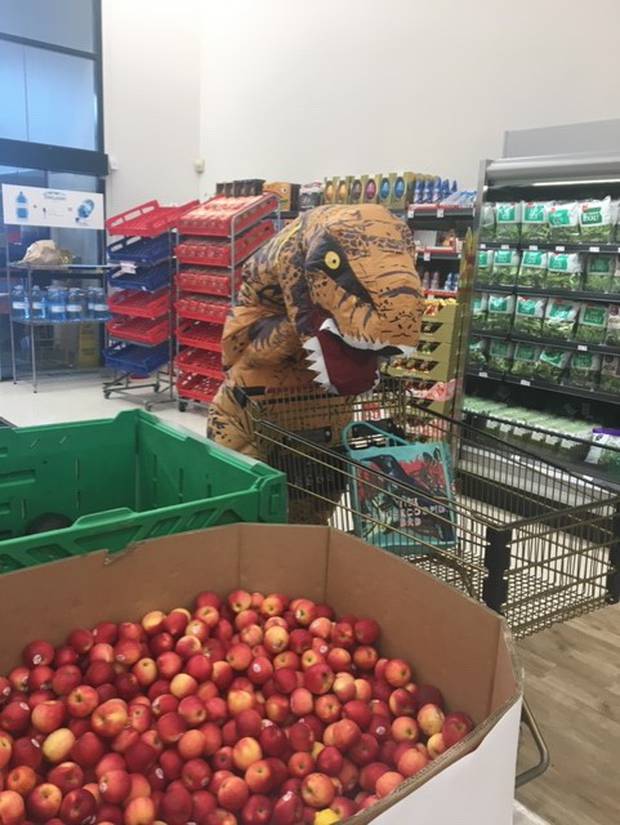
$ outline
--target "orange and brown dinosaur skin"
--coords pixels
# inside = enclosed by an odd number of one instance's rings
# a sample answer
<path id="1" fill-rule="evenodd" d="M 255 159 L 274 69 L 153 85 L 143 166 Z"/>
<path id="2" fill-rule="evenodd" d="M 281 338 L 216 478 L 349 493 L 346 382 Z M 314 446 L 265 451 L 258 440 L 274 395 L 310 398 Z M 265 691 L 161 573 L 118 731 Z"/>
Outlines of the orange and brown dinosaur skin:
<path id="1" fill-rule="evenodd" d="M 303 214 L 262 247 L 244 266 L 244 277 L 237 302 L 223 329 L 223 366 L 227 376 L 213 403 L 208 420 L 208 435 L 216 441 L 241 452 L 259 457 L 261 452 L 253 440 L 253 428 L 239 390 L 247 390 L 254 396 L 273 390 L 308 388 L 342 396 L 357 396 L 371 389 L 377 381 L 380 359 L 410 351 L 418 342 L 424 299 L 415 264 L 415 248 L 407 225 L 380 205 L 368 204 L 352 206 L 323 206 Z M 321 418 L 321 406 L 309 401 L 306 419 L 315 425 Z"/>

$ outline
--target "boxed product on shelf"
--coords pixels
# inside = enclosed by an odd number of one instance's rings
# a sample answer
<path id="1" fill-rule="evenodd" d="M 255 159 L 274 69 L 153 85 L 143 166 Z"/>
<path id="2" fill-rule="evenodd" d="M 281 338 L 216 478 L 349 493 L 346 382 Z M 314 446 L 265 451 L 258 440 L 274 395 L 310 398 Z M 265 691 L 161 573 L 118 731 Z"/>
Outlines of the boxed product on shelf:
<path id="1" fill-rule="evenodd" d="M 516 299 L 515 312 L 513 324 L 513 331 L 534 337 L 540 337 L 542 329 L 542 324 L 545 312 L 546 300 L 544 297 L 524 295 L 517 295 Z"/>
<path id="2" fill-rule="evenodd" d="M 599 345 L 603 343 L 607 332 L 608 308 L 605 304 L 595 303 L 583 303 L 580 307 L 575 335 L 575 340 L 581 342 Z"/>
<path id="3" fill-rule="evenodd" d="M 565 381 L 572 386 L 591 390 L 595 389 L 598 384 L 599 375 L 601 367 L 601 358 L 600 354 L 588 352 L 575 352 L 571 355 L 569 372 Z"/>
<path id="4" fill-rule="evenodd" d="M 581 286 L 583 267 L 583 256 L 578 253 L 552 253 L 549 254 L 548 267 L 545 284 L 548 289 L 578 290 Z"/>
<path id="5" fill-rule="evenodd" d="M 521 229 L 523 206 L 519 200 L 514 202 L 497 202 L 495 205 L 495 239 L 499 241 L 512 242 L 519 242 Z"/>
<path id="6" fill-rule="evenodd" d="M 573 334 L 580 307 L 579 303 L 557 298 L 550 298 L 547 303 L 545 314 L 543 321 L 542 332 L 544 337 L 570 341 L 573 339 Z"/>
<path id="7" fill-rule="evenodd" d="M 299 198 L 299 209 L 303 211 L 311 209 L 321 205 L 323 202 L 323 185 L 319 180 L 300 185 Z"/>
<path id="8" fill-rule="evenodd" d="M 323 190 L 324 202 L 326 204 L 336 204 L 336 189 L 338 182 L 337 176 L 332 178 L 325 178 L 324 183 L 324 192 Z"/>
<path id="9" fill-rule="evenodd" d="M 521 234 L 522 243 L 530 243 L 538 241 L 549 241 L 551 234 L 549 223 L 549 212 L 553 202 L 537 201 L 532 202 L 524 202 L 523 207 Z"/>
<path id="10" fill-rule="evenodd" d="M 604 355 L 601 364 L 600 387 L 601 391 L 609 393 L 620 393 L 620 356 L 616 356 Z"/>
<path id="11" fill-rule="evenodd" d="M 381 180 L 381 175 L 367 175 L 362 176 L 363 190 L 363 203 L 374 203 L 378 202 L 379 192 L 379 188 Z"/>
<path id="12" fill-rule="evenodd" d="M 548 382 L 555 383 L 560 381 L 568 365 L 571 355 L 570 351 L 563 349 L 551 347 L 544 347 L 541 351 L 534 372 L 535 377 Z"/>
<path id="13" fill-rule="evenodd" d="M 346 175 L 338 178 L 338 180 L 335 192 L 335 202 L 338 204 L 345 204 L 349 202 L 350 187 L 353 179 L 351 175 Z"/>
<path id="14" fill-rule="evenodd" d="M 541 288 L 545 283 L 549 256 L 547 252 L 538 250 L 523 250 L 517 282 L 520 286 L 534 288 Z"/>
<path id="15" fill-rule="evenodd" d="M 278 198 L 280 210 L 284 212 L 296 211 L 299 207 L 299 201 L 300 185 L 295 183 L 285 182 L 265 182 L 263 185 L 263 193 L 269 193 L 273 194 Z"/>
<path id="16" fill-rule="evenodd" d="M 506 286 L 512 286 L 517 283 L 517 278 L 519 271 L 520 259 L 520 255 L 518 251 L 513 249 L 500 249 L 495 251 L 492 270 L 491 283 Z"/>

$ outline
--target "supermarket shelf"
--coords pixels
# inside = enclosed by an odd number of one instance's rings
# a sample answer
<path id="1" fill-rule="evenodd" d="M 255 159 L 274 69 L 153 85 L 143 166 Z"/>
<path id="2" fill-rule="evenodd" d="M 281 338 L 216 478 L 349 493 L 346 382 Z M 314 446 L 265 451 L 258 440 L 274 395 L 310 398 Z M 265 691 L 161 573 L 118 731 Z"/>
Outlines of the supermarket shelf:
<path id="1" fill-rule="evenodd" d="M 99 265 L 75 264 L 59 265 L 55 266 L 49 265 L 35 265 L 19 262 L 9 263 L 8 270 L 26 272 L 30 271 L 37 272 L 48 272 L 56 274 L 60 274 L 75 275 L 84 278 L 91 277 L 102 276 L 114 271 L 119 267 L 116 264 L 112 265 Z"/>
<path id="2" fill-rule="evenodd" d="M 574 243 L 568 242 L 564 243 L 550 242 L 523 243 L 520 241 L 511 242 L 501 241 L 486 241 L 479 244 L 479 249 L 516 249 L 538 251 L 536 250 L 563 252 L 576 252 L 600 254 L 611 254 L 616 255 L 620 254 L 620 243 L 603 243 L 599 244 L 585 243 Z"/>
<path id="3" fill-rule="evenodd" d="M 579 397 L 583 400 L 595 400 L 620 406 L 620 395 L 607 393 L 561 384 L 555 384 L 534 378 L 530 379 L 520 378 L 504 373 L 488 372 L 484 370 L 468 370 L 466 374 L 470 377 L 496 381 L 518 385 L 529 388 L 538 389 Z"/>
<path id="4" fill-rule="evenodd" d="M 446 204 L 444 205 L 440 204 L 409 204 L 406 215 L 408 220 L 414 221 L 443 220 L 451 221 L 457 219 L 462 220 L 473 221 L 475 211 L 475 207 L 466 207 L 459 205 Z"/>
<path id="5" fill-rule="evenodd" d="M 224 375 L 221 362 L 221 354 L 216 352 L 211 352 L 196 348 L 188 348 L 181 351 L 175 360 L 175 366 L 180 372 L 196 374 L 214 378 L 220 381 L 224 380 Z"/>
<path id="6" fill-rule="evenodd" d="M 460 261 L 461 255 L 453 247 L 431 247 L 429 248 L 421 249 L 417 250 L 417 258 L 421 258 L 424 260 Z"/>
<path id="7" fill-rule="evenodd" d="M 176 253 L 179 263 L 184 264 L 203 266 L 230 267 L 233 259 L 232 245 L 230 241 L 219 239 L 210 241 L 205 239 L 185 238 L 176 248 Z M 234 243 L 235 261 L 237 265 L 251 255 L 264 243 L 276 233 L 272 222 L 265 221 L 252 227 L 236 238 Z"/>
<path id="8" fill-rule="evenodd" d="M 107 329 L 110 337 L 146 346 L 156 346 L 168 340 L 170 336 L 170 327 L 169 320 L 167 316 L 162 319 L 153 320 L 138 318 L 131 318 L 113 319 L 107 323 Z"/>
<path id="9" fill-rule="evenodd" d="M 180 219 L 178 228 L 181 234 L 196 236 L 206 236 L 222 238 L 231 238 L 238 233 L 244 232 L 272 213 L 278 210 L 279 201 L 276 195 L 266 194 L 262 195 L 243 197 L 235 197 L 217 196 L 205 202 L 186 212 Z"/>
<path id="10" fill-rule="evenodd" d="M 40 326 L 56 326 L 105 323 L 109 321 L 109 317 L 101 318 L 91 318 L 69 319 L 62 320 L 40 319 L 30 320 L 18 319 L 13 317 L 12 322 L 16 324 L 35 327 Z"/>
<path id="11" fill-rule="evenodd" d="M 160 206 L 157 200 L 151 200 L 124 212 L 108 218 L 105 223 L 109 235 L 136 236 L 147 238 L 154 238 L 170 230 L 175 227 L 183 213 L 197 206 L 199 201 L 193 200 L 180 206 Z"/>
<path id="12" fill-rule="evenodd" d="M 560 290 L 520 286 L 519 284 L 509 286 L 488 284 L 476 284 L 474 288 L 475 292 L 493 292 L 509 294 L 528 295 L 546 297 L 555 297 L 568 300 L 578 300 L 588 302 L 620 303 L 620 293 L 594 292 L 589 292 L 581 290 Z"/>
<path id="13" fill-rule="evenodd" d="M 505 333 L 489 333 L 473 328 L 471 334 L 477 337 L 493 338 L 507 341 L 536 344 L 542 346 L 554 347 L 582 352 L 591 352 L 614 356 L 620 356 L 620 348 L 594 344 L 571 341 L 567 341 L 559 339 L 530 336 L 513 332 Z"/>
<path id="14" fill-rule="evenodd" d="M 437 289 L 428 289 L 424 290 L 425 296 L 429 297 L 442 298 L 451 298 L 455 299 L 458 295 L 458 291 L 449 291 Z"/>
<path id="15" fill-rule="evenodd" d="M 197 348 L 208 351 L 221 353 L 222 349 L 221 343 L 222 327 L 218 325 L 197 321 L 190 320 L 180 324 L 177 328 L 177 340 L 179 344 Z"/>

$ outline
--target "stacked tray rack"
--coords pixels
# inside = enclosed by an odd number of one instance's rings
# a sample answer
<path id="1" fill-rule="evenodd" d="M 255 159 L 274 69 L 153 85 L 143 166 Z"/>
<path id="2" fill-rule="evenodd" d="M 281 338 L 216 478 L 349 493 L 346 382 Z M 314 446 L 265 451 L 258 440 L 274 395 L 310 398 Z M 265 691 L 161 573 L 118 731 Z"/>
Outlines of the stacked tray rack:
<path id="1" fill-rule="evenodd" d="M 278 199 L 274 194 L 244 197 L 215 197 L 184 213 L 178 222 L 179 243 L 176 249 L 177 264 L 175 309 L 177 318 L 177 355 L 175 361 L 178 404 L 180 410 L 185 410 L 189 401 L 210 404 L 224 378 L 221 363 L 221 345 L 222 329 L 240 284 L 242 263 L 274 234 L 274 222 L 267 218 L 278 209 Z"/>
<path id="2" fill-rule="evenodd" d="M 119 269 L 108 279 L 108 307 L 112 317 L 107 326 L 109 342 L 104 352 L 105 365 L 114 370 L 114 379 L 105 382 L 103 387 L 105 398 L 114 393 L 125 393 L 129 390 L 152 389 L 155 394 L 162 394 L 159 401 L 170 401 L 173 397 L 173 369 L 172 276 L 174 269 L 173 249 L 174 241 L 173 232 L 182 214 L 196 205 L 196 200 L 180 206 L 162 206 L 154 199 L 106 220 L 106 228 L 110 234 L 123 237 L 108 246 L 108 258 L 119 265 Z M 156 401 L 152 398 L 144 403 L 148 410 Z"/>

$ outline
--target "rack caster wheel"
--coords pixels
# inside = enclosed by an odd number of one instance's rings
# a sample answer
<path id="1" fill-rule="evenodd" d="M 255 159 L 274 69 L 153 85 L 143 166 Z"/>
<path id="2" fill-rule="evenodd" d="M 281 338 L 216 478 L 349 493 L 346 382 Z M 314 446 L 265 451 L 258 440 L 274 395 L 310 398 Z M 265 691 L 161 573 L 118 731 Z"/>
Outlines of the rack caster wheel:
<path id="1" fill-rule="evenodd" d="M 181 412 L 185 412 L 187 409 L 188 403 L 185 401 L 179 401 L 177 407 L 178 405 L 178 410 Z"/>
<path id="2" fill-rule="evenodd" d="M 153 391 L 154 389 L 154 393 L 159 393 L 161 388 L 160 382 L 157 382 L 154 386 Z"/>
<path id="3" fill-rule="evenodd" d="M 104 390 L 103 393 L 105 399 L 109 399 L 111 394 L 110 391 L 106 390 Z"/>

